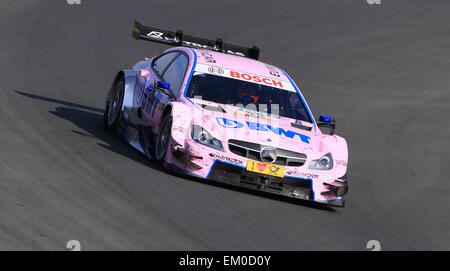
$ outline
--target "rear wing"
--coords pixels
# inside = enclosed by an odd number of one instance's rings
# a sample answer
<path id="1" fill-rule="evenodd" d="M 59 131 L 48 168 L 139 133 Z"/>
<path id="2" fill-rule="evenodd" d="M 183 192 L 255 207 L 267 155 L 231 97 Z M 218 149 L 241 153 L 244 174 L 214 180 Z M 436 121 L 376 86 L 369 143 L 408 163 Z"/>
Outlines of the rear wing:
<path id="1" fill-rule="evenodd" d="M 259 56 L 259 48 L 255 46 L 250 48 L 224 43 L 222 39 L 218 38 L 215 41 L 193 36 L 183 34 L 182 30 L 176 30 L 176 32 L 169 31 L 142 25 L 142 24 L 135 20 L 132 36 L 137 40 L 144 40 L 161 43 L 172 46 L 182 46 L 194 48 L 208 49 L 213 51 L 236 55 L 257 60 Z"/>

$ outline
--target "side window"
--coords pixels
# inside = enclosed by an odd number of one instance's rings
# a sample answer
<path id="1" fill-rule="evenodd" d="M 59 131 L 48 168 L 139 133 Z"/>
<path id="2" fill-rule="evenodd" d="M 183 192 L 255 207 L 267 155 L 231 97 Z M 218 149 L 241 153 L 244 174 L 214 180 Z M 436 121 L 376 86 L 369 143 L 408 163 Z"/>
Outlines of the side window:
<path id="1" fill-rule="evenodd" d="M 162 78 L 165 82 L 170 83 L 170 88 L 176 96 L 177 96 L 180 90 L 180 88 L 184 79 L 185 74 L 188 64 L 188 59 L 186 55 L 182 54 L 180 54 L 172 63 L 164 73 Z"/>
<path id="2" fill-rule="evenodd" d="M 160 77 L 168 65 L 169 64 L 170 64 L 173 59 L 179 52 L 171 52 L 166 54 L 165 54 L 156 59 L 153 63 L 153 67 Z"/>

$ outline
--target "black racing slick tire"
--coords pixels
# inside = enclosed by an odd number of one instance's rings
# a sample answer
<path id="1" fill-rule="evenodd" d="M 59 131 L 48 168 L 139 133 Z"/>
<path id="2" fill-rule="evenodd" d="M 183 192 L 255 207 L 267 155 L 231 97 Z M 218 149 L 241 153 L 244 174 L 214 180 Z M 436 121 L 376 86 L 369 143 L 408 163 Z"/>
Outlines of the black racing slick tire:
<path id="1" fill-rule="evenodd" d="M 107 103 L 105 108 L 104 115 L 104 124 L 107 130 L 113 133 L 117 131 L 120 124 L 120 119 L 122 112 L 122 106 L 124 97 L 124 93 L 125 83 L 123 78 L 120 78 L 115 85 L 111 101 Z"/>
<path id="2" fill-rule="evenodd" d="M 164 159 L 169 148 L 169 145 L 171 137 L 172 120 L 172 116 L 171 114 L 167 114 L 164 118 L 160 129 L 156 137 L 156 139 L 154 151 L 154 158 L 159 164 L 163 164 Z"/>

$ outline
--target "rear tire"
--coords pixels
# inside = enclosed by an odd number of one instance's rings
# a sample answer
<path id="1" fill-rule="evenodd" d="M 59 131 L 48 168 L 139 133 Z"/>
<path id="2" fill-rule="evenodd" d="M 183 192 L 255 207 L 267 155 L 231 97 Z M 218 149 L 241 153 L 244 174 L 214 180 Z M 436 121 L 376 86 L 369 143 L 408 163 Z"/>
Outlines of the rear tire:
<path id="1" fill-rule="evenodd" d="M 104 124 L 107 130 L 113 133 L 117 131 L 120 124 L 120 120 L 122 111 L 122 107 L 124 95 L 124 86 L 125 86 L 123 78 L 120 78 L 114 87 L 113 97 L 111 101 L 107 103 L 105 108 L 104 115 Z"/>
<path id="2" fill-rule="evenodd" d="M 154 152 L 154 157 L 156 161 L 160 164 L 162 164 L 169 148 L 169 145 L 171 137 L 172 120 L 172 116 L 171 114 L 167 114 L 164 118 L 160 129 L 156 137 L 155 147 Z"/>

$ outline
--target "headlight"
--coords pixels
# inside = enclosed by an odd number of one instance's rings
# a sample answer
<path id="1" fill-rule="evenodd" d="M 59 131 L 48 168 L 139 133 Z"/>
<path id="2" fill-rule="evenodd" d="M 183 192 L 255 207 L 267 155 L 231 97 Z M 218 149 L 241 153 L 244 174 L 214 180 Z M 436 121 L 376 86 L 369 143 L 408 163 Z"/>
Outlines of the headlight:
<path id="1" fill-rule="evenodd" d="M 192 139 L 196 142 L 203 145 L 213 148 L 217 150 L 224 151 L 223 148 L 221 141 L 215 138 L 209 133 L 200 126 L 195 124 L 192 128 Z"/>
<path id="2" fill-rule="evenodd" d="M 333 159 L 331 153 L 329 153 L 323 156 L 319 159 L 311 161 L 310 166 L 309 164 L 309 169 L 322 170 L 329 170 L 333 168 Z"/>

